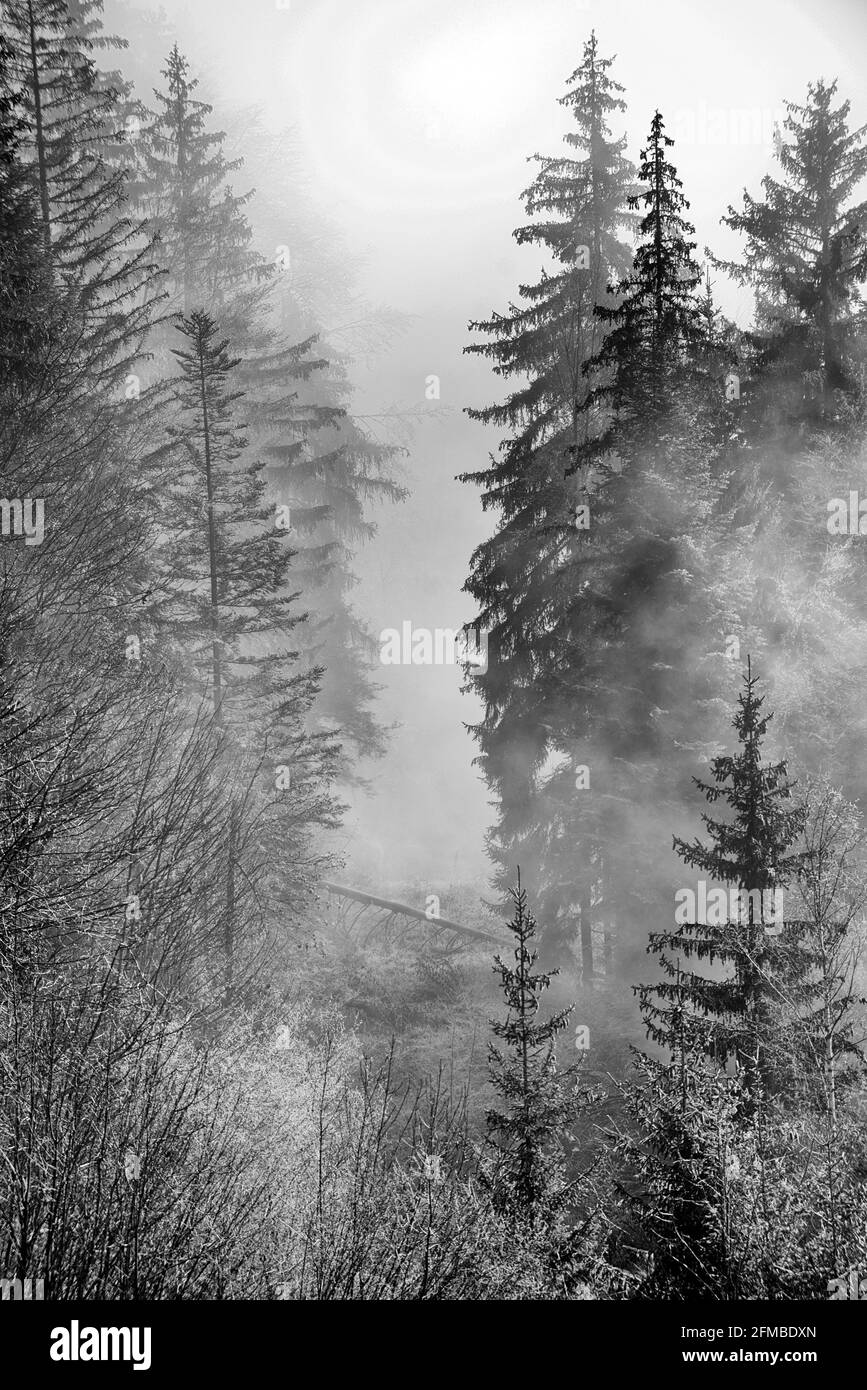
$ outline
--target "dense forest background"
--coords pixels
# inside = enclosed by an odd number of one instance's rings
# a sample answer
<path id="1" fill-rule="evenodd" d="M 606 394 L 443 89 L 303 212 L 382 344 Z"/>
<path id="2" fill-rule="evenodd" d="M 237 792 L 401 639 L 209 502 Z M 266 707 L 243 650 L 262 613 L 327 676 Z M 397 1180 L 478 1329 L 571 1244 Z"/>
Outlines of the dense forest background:
<path id="1" fill-rule="evenodd" d="M 457 484 L 483 517 L 468 542 L 461 612 L 443 611 L 436 626 L 483 634 L 487 662 L 443 669 L 405 656 L 402 668 L 431 701 L 463 684 L 466 756 L 486 791 L 488 872 L 467 873 L 466 823 L 442 814 L 432 872 L 420 850 L 370 833 L 369 798 L 389 795 L 396 773 L 383 635 L 364 601 L 374 569 L 394 627 L 417 620 L 402 586 L 413 557 L 388 543 L 413 497 L 411 462 L 420 424 L 456 428 L 434 361 L 414 399 L 366 401 L 356 387 L 379 352 L 400 351 L 404 317 L 363 299 L 353 263 L 304 180 L 304 146 L 273 131 L 256 108 L 224 107 L 166 16 L 114 5 L 115 37 L 97 0 L 3 0 L 0 46 L 0 447 L 3 465 L 0 619 L 0 1241 L 4 1278 L 43 1279 L 50 1298 L 825 1299 L 867 1274 L 864 901 L 865 437 L 867 138 L 836 81 L 818 76 L 777 110 L 732 110 L 702 144 L 742 137 L 768 154 L 760 182 L 730 189 L 723 252 L 699 244 L 677 147 L 699 137 L 683 114 L 647 109 L 637 146 L 625 134 L 629 95 L 601 32 L 588 25 L 559 101 L 561 149 L 534 155 L 515 242 L 543 266 L 478 315 L 472 292 L 458 347 L 483 371 L 489 402 L 460 401 L 480 442 Z M 421 721 L 400 796 L 453 808 L 456 794 Z M 378 931 L 327 889 L 334 879 L 426 914 Z M 748 316 L 724 313 L 725 285 L 746 296 Z"/>

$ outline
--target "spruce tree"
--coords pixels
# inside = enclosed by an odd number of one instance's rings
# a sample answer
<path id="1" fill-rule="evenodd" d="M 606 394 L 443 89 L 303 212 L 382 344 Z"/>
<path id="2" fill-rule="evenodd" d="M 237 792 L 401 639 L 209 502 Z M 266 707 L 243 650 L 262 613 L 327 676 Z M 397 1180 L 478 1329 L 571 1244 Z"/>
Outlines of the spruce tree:
<path id="1" fill-rule="evenodd" d="M 564 750 L 565 651 L 579 642 L 599 547 L 594 477 L 578 469 L 576 449 L 601 426 L 594 411 L 584 408 L 594 380 L 582 370 L 601 342 L 602 324 L 593 310 L 608 297 L 608 284 L 625 275 L 631 256 L 623 238 L 634 222 L 627 205 L 634 171 L 624 155 L 625 138 L 612 134 L 611 124 L 626 108 L 611 71 L 613 60 L 602 56 L 592 33 L 561 102 L 573 118 L 565 156 L 534 157 L 540 169 L 523 198 L 530 221 L 514 233 L 520 244 L 537 244 L 553 258 L 554 268 L 533 285 L 521 286 L 522 302 L 469 327 L 490 339 L 465 349 L 488 359 L 497 375 L 519 380 L 504 403 L 468 412 L 474 418 L 508 432 L 488 469 L 462 477 L 483 489 L 483 508 L 499 513 L 495 534 L 475 551 L 466 588 L 477 604 L 475 621 L 489 632 L 489 670 L 472 678 L 487 713 L 473 731 L 479 746 L 479 761 L 499 803 L 499 822 L 490 840 L 499 886 L 506 889 L 518 861 L 539 886 L 539 908 L 550 941 L 553 923 L 565 914 L 567 930 L 575 918 L 571 886 L 550 876 L 544 864 L 553 810 L 539 786 L 539 774 L 551 752 Z"/>
<path id="2" fill-rule="evenodd" d="M 149 222 L 159 234 L 163 259 L 168 275 L 169 307 L 188 316 L 197 306 L 216 314 L 239 351 L 245 350 L 261 325 L 259 319 L 267 281 L 273 270 L 252 247 L 252 232 L 244 212 L 253 193 L 235 194 L 228 181 L 243 161 L 227 160 L 223 152 L 224 133 L 207 128 L 212 106 L 195 98 L 198 80 L 191 75 L 189 62 L 175 43 L 162 70 L 166 91 L 153 91 L 159 107 L 144 134 L 145 178 L 140 200 Z"/>
<path id="3" fill-rule="evenodd" d="M 739 343 L 740 400 L 729 406 L 734 445 L 724 463 L 730 475 L 729 494 L 736 507 L 732 518 L 743 547 L 742 572 L 755 572 L 759 581 L 740 593 L 735 567 L 731 568 L 737 620 L 726 624 L 754 649 L 769 635 L 775 649 L 778 674 L 775 692 L 777 728 L 806 771 L 826 773 L 854 802 L 862 797 L 864 721 L 851 715 L 849 689 L 863 678 L 861 663 L 853 658 L 863 624 L 864 552 L 857 542 L 845 541 L 822 525 L 831 498 L 846 498 L 862 463 L 864 208 L 859 189 L 867 163 L 864 129 L 851 128 L 848 104 L 838 98 L 835 83 L 811 82 L 803 104 L 790 103 L 773 165 L 757 195 L 745 192 L 741 206 L 730 208 L 725 222 L 745 239 L 742 255 L 732 260 L 711 259 L 756 296 L 755 321 Z M 846 740 L 837 742 L 837 731 L 846 724 Z M 771 554 L 783 562 L 768 565 Z"/>
<path id="4" fill-rule="evenodd" d="M 718 541 L 709 523 L 722 486 L 713 475 L 713 458 L 719 445 L 722 392 L 709 367 L 693 232 L 677 172 L 665 153 L 672 144 L 659 111 L 654 116 L 629 205 L 641 214 L 633 266 L 594 311 L 605 331 L 598 351 L 583 367 L 591 384 L 582 409 L 599 423 L 574 451 L 573 468 L 597 479 L 591 506 L 593 545 L 569 630 L 560 645 L 557 669 L 567 716 L 562 722 L 561 747 L 570 758 L 549 777 L 548 791 L 557 809 L 546 852 L 551 878 L 571 884 L 570 900 L 579 902 L 583 978 L 628 967 L 630 919 L 646 916 L 654 895 L 655 855 L 622 854 L 622 844 L 645 839 L 631 828 L 649 794 L 658 815 L 661 799 L 677 800 L 683 749 L 690 739 L 681 714 L 682 691 L 672 688 L 672 673 L 684 669 L 710 617 L 700 595 Z M 574 766 L 586 768 L 590 795 L 574 794 Z M 601 953 L 593 939 L 601 931 Z"/>
<path id="5" fill-rule="evenodd" d="M 21 141 L 27 126 L 20 95 L 9 78 L 14 53 L 5 37 L 0 34 L 0 226 L 3 234 L 0 243 L 0 374 L 4 387 L 16 380 L 24 383 L 32 373 L 33 362 L 39 358 L 40 341 L 45 332 L 46 299 L 50 292 L 50 279 L 44 258 L 37 195 L 27 166 L 21 162 Z"/>
<path id="6" fill-rule="evenodd" d="M 184 345 L 174 350 L 182 373 L 174 385 L 180 414 L 168 424 L 166 441 L 161 451 L 166 475 L 166 497 L 162 602 L 155 603 L 153 613 L 183 650 L 185 660 L 198 675 L 201 691 L 208 689 L 218 721 L 248 728 L 252 722 L 273 735 L 274 701 L 261 705 L 261 681 L 287 694 L 301 684 L 310 694 L 319 672 L 291 673 L 295 654 L 287 644 L 302 615 L 294 611 L 298 595 L 290 591 L 289 570 L 294 553 L 269 501 L 264 461 L 249 460 L 243 415 L 250 405 L 235 381 L 239 360 L 230 356 L 229 345 L 208 313 L 198 310 L 178 325 Z M 258 692 L 255 708 L 249 701 L 254 681 Z M 279 681 L 265 674 L 281 667 Z"/>
<path id="7" fill-rule="evenodd" d="M 707 883 L 732 885 L 738 894 L 736 912 L 715 902 L 708 907 L 706 921 L 681 920 L 674 930 L 651 934 L 648 950 L 656 956 L 669 980 L 637 989 L 648 1034 L 658 1044 L 673 1052 L 684 1011 L 705 1052 L 724 1064 L 732 1058 L 753 1095 L 783 1090 L 806 1050 L 797 1019 L 784 1006 L 794 986 L 805 996 L 813 991 L 809 979 L 812 962 L 797 921 L 777 921 L 779 905 L 803 864 L 803 853 L 793 848 L 804 825 L 805 809 L 794 804 L 785 761 L 767 764 L 762 759 L 762 747 L 772 715 L 761 714 L 764 702 L 749 664 L 734 721 L 739 747 L 736 754 L 718 756 L 711 762 L 712 784 L 695 781 L 710 804 L 723 799 L 734 814 L 729 822 L 701 814 L 711 838 L 710 845 L 674 838 L 674 848 L 686 864 L 701 871 Z M 717 963 L 727 969 L 723 979 L 704 976 L 681 966 L 681 961 Z"/>
<path id="8" fill-rule="evenodd" d="M 287 353 L 278 354 L 273 362 L 257 358 L 241 376 L 255 405 L 250 441 L 265 460 L 274 510 L 284 518 L 293 550 L 293 581 L 303 594 L 309 617 L 296 636 L 304 662 L 322 670 L 320 689 L 309 716 L 309 730 L 340 729 L 341 750 L 338 775 L 345 785 L 357 780 L 357 759 L 381 755 L 385 747 L 385 732 L 373 708 L 378 688 L 372 676 L 380 647 L 352 604 L 354 553 L 375 536 L 376 528 L 369 516 L 370 503 L 401 500 L 405 491 L 392 480 L 389 466 L 397 451 L 368 437 L 346 408 L 350 386 L 338 363 L 302 355 L 316 343 L 312 333 L 295 349 L 287 372 Z M 287 326 L 296 323 L 295 315 L 286 315 Z"/>
<path id="9" fill-rule="evenodd" d="M 188 670 L 212 703 L 215 721 L 229 733 L 226 749 L 238 787 L 238 804 L 229 829 L 227 896 L 232 899 L 233 844 L 251 796 L 259 807 L 257 837 L 270 848 L 272 867 L 267 886 L 296 907 L 308 890 L 309 836 L 313 824 L 333 825 L 335 807 L 327 789 L 337 754 L 332 734 L 308 735 L 304 724 L 317 691 L 322 670 L 299 663 L 292 632 L 305 615 L 296 611 L 297 593 L 290 582 L 291 548 L 269 501 L 264 461 L 249 458 L 240 412 L 246 399 L 233 380 L 238 364 L 208 313 L 196 311 L 178 327 L 185 344 L 175 352 L 182 372 L 175 387 L 180 413 L 167 426 L 168 439 L 155 456 L 161 460 L 166 477 L 162 548 L 165 558 L 156 557 L 158 592 L 148 611 L 149 622 L 161 630 L 165 650 L 173 652 L 181 671 Z"/>
<path id="10" fill-rule="evenodd" d="M 629 1266 L 640 1248 L 637 1294 L 646 1298 L 821 1298 L 830 1278 L 860 1260 L 864 1237 L 858 1183 L 860 1141 L 842 1097 L 854 1095 L 853 1042 L 852 925 L 864 893 L 851 864 L 860 833 L 853 811 L 829 788 L 812 788 L 803 852 L 792 854 L 787 841 L 802 813 L 784 808 L 791 795 L 783 764 L 766 767 L 758 756 L 763 727 L 758 698 L 747 688 L 738 716 L 745 748 L 711 790 L 737 804 L 739 816 L 723 830 L 710 821 L 717 844 L 694 861 L 718 881 L 779 883 L 789 877 L 787 892 L 796 912 L 771 925 L 776 959 L 762 958 L 761 941 L 748 942 L 763 930 L 761 902 L 731 918 L 730 930 L 714 907 L 707 923 L 689 924 L 664 939 L 656 934 L 649 947 L 661 959 L 669 984 L 639 989 L 648 1034 L 664 1049 L 663 1057 L 636 1054 L 637 1080 L 623 1089 L 632 1124 L 615 1136 L 616 1187 L 622 1195 L 625 1220 L 615 1242 Z M 725 978 L 702 979 L 688 968 L 691 957 L 735 967 Z M 725 1064 L 739 1053 L 744 1064 L 733 1069 Z"/>
<path id="11" fill-rule="evenodd" d="M 582 1103 L 577 1093 L 577 1068 L 571 1067 L 557 1074 L 554 1039 L 566 1026 L 572 1007 L 557 1012 L 543 1022 L 536 1022 L 541 996 L 550 985 L 551 975 L 533 970 L 539 955 L 535 948 L 536 922 L 529 910 L 519 871 L 516 888 L 509 890 L 515 913 L 508 927 L 515 939 L 514 966 L 496 955 L 494 968 L 508 1009 L 505 1020 L 491 1020 L 492 1031 L 505 1045 L 505 1051 L 489 1045 L 489 1075 L 502 1107 L 487 1111 L 488 1140 L 497 1153 L 492 1180 L 495 1199 L 502 1208 L 529 1220 L 531 1224 L 550 1222 L 561 1210 L 571 1190 L 564 1177 L 563 1139 L 568 1125 L 575 1119 Z"/>
<path id="12" fill-rule="evenodd" d="M 837 83 L 810 82 L 805 104 L 786 102 L 785 134 L 777 149 L 780 176 L 766 175 L 758 199 L 745 191 L 741 210 L 730 207 L 724 223 L 745 237 L 744 260 L 715 262 L 756 294 L 756 326 L 748 336 L 751 372 L 760 380 L 752 409 L 757 421 L 784 430 L 780 445 L 791 441 L 792 431 L 804 426 L 829 426 L 846 414 L 862 389 L 863 357 L 861 287 L 867 277 L 867 242 L 863 226 L 865 202 L 852 200 L 867 172 L 867 127 L 849 129 L 849 101 L 835 103 Z"/>
<path id="13" fill-rule="evenodd" d="M 631 271 L 620 283 L 615 305 L 600 304 L 595 312 L 607 329 L 601 348 L 587 366 L 587 371 L 610 369 L 610 377 L 592 391 L 588 403 L 605 402 L 610 408 L 610 427 L 591 442 L 590 456 L 618 455 L 618 471 L 636 467 L 639 455 L 664 427 L 678 393 L 695 373 L 697 349 L 704 346 L 702 307 L 697 294 L 702 274 L 694 258 L 693 226 L 683 216 L 689 207 L 675 168 L 665 155 L 674 142 L 666 133 L 661 112 L 655 112 L 637 176 L 642 190 L 630 197 L 630 207 L 644 209 L 638 228 L 639 240 Z"/>
<path id="14" fill-rule="evenodd" d="M 646 840 L 642 822 L 682 796 L 689 756 L 702 741 L 701 702 L 715 694 L 704 672 L 691 673 L 693 651 L 713 641 L 717 602 L 714 575 L 726 537 L 720 503 L 726 480 L 715 465 L 728 440 L 722 373 L 706 335 L 707 304 L 696 293 L 701 279 L 680 181 L 666 153 L 671 143 L 657 112 L 642 157 L 639 188 L 628 199 L 642 213 L 635 262 L 594 309 L 600 347 L 582 364 L 581 435 L 566 448 L 562 471 L 584 510 L 570 540 L 552 550 L 551 568 L 539 563 L 540 547 L 518 516 L 476 554 L 470 590 L 486 601 L 492 633 L 489 673 L 478 683 L 486 698 L 487 717 L 478 730 L 482 764 L 503 805 L 492 846 L 499 861 L 521 856 L 535 866 L 546 945 L 565 964 L 579 934 L 583 981 L 629 969 L 631 920 L 648 919 L 658 887 L 659 857 L 651 848 L 646 859 L 622 846 Z M 514 481 L 501 468 L 500 506 L 524 498 L 527 484 L 516 466 Z M 525 564 L 532 583 L 522 589 L 514 577 Z M 514 613 L 523 625 L 506 628 L 499 613 Z M 521 703 L 513 691 L 520 678 Z"/>
<path id="15" fill-rule="evenodd" d="M 64 0 L 11 0 L 3 8 L 11 55 L 8 76 L 21 97 L 26 123 L 21 139 L 22 158 L 30 164 L 38 197 L 43 243 L 58 286 L 75 299 L 97 384 L 115 388 L 131 369 L 154 318 L 161 293 L 152 236 L 128 210 L 128 171 L 118 160 L 126 93 L 111 84 L 95 66 L 94 51 L 117 42 L 100 35 L 100 0 L 71 4 Z"/>
<path id="16" fill-rule="evenodd" d="M 228 148 L 244 152 L 244 166 L 258 191 L 249 211 L 257 243 L 282 257 L 273 284 L 273 321 L 286 341 L 299 343 L 316 338 L 316 356 L 325 363 L 295 383 L 298 413 L 302 417 L 303 447 L 275 455 L 269 473 L 277 500 L 291 508 L 293 543 L 298 551 L 294 567 L 311 612 L 300 641 L 314 663 L 326 668 L 312 717 L 315 725 L 341 728 L 341 783 L 359 780 L 358 760 L 385 751 L 385 731 L 375 709 L 379 643 L 355 605 L 356 558 L 377 536 L 371 508 L 402 500 L 406 490 L 395 481 L 393 462 L 408 451 L 410 441 L 404 427 L 405 412 L 391 409 L 358 415 L 351 408 L 353 362 L 381 351 L 403 327 L 402 317 L 359 301 L 352 277 L 353 262 L 336 229 L 326 226 L 321 207 L 313 205 L 286 148 L 293 142 L 289 131 L 274 132 L 258 114 L 245 111 L 228 122 Z"/>
<path id="17" fill-rule="evenodd" d="M 344 748 L 338 768 L 342 780 L 353 781 L 352 759 L 383 752 L 383 732 L 371 708 L 377 691 L 370 674 L 379 649 L 352 609 L 348 595 L 355 581 L 349 567 L 353 549 L 374 533 L 365 510 L 370 499 L 398 500 L 403 494 L 387 473 L 395 451 L 370 440 L 346 412 L 348 386 L 340 370 L 318 352 L 316 328 L 293 310 L 286 268 L 255 250 L 250 192 L 235 195 L 228 183 L 243 161 L 224 154 L 225 133 L 210 128 L 211 107 L 196 97 L 197 80 L 175 44 L 164 69 L 165 91 L 155 93 L 159 109 L 146 133 L 148 177 L 141 204 L 160 232 L 172 303 L 179 307 L 194 303 L 218 319 L 238 356 L 235 377 L 247 400 L 246 448 L 251 460 L 264 459 L 273 515 L 279 516 L 297 554 L 291 579 L 309 605 L 310 619 L 295 635 L 301 664 L 318 672 L 319 689 L 306 721 L 311 737 L 339 729 Z M 167 342 L 162 339 L 156 349 L 164 361 Z"/>

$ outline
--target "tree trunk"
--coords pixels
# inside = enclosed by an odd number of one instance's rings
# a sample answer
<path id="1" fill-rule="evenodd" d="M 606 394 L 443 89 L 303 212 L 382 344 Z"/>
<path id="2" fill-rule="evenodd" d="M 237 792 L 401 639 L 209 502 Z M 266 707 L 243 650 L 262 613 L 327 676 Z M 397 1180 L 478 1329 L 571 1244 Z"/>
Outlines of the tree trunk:
<path id="1" fill-rule="evenodd" d="M 582 889 L 580 900 L 580 929 L 582 982 L 585 986 L 592 985 L 594 974 L 592 931 L 591 885 L 589 881 Z"/>

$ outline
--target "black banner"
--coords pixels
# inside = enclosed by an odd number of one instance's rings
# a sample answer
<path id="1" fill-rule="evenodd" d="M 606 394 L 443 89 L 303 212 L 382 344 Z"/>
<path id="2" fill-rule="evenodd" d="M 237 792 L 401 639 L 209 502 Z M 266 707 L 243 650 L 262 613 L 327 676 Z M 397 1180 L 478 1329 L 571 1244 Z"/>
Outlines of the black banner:
<path id="1" fill-rule="evenodd" d="M 353 1375 L 376 1362 L 376 1379 L 416 1378 L 416 1356 L 406 1363 L 402 1333 L 437 1338 L 430 1346 L 445 1375 L 456 1351 L 465 1366 L 470 1353 L 491 1363 L 533 1347 L 536 1364 L 550 1337 L 552 1360 L 573 1359 L 582 1380 L 590 1357 L 614 1381 L 620 1372 L 645 1375 L 651 1381 L 676 1371 L 699 1382 L 712 1368 L 761 1367 L 774 1374 L 805 1370 L 823 1378 L 859 1363 L 867 1322 L 859 1300 L 793 1303 L 733 1303 L 701 1305 L 596 1302 L 525 1304 L 504 1314 L 508 1305 L 327 1303 L 65 1303 L 33 1300 L 0 1302 L 4 1358 L 14 1354 L 22 1374 L 37 1373 L 51 1383 L 104 1374 L 169 1385 L 191 1376 L 212 1374 L 222 1383 L 232 1376 L 277 1375 L 282 1383 L 309 1379 L 309 1359 L 314 1357 L 316 1379 L 327 1380 L 345 1367 Z"/>

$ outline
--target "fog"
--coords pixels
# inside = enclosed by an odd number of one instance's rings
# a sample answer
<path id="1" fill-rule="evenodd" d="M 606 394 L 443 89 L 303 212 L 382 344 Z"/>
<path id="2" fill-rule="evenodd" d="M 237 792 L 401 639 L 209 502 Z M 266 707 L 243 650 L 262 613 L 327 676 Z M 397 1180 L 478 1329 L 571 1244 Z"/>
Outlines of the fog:
<path id="1" fill-rule="evenodd" d="M 336 1302 L 574 1302 L 635 1307 L 631 1345 L 687 1361 L 678 1340 L 728 1336 L 712 1360 L 807 1359 L 750 1343 L 812 1333 L 822 1303 L 867 1297 L 867 120 L 864 0 L 534 0 L 172 0 L 0 0 L 0 460 L 0 639 L 0 1300 L 146 1308 L 155 1362 L 201 1375 L 235 1346 L 245 1372 L 274 1340 L 270 1303 Z M 120 1359 L 123 1326 L 104 1347 L 90 1326 L 54 1359 Z M 709 1302 L 753 1309 L 748 1326 L 710 1327 Z M 234 1310 L 193 1329 L 176 1302 Z M 838 1317 L 817 1352 L 824 1369 L 840 1341 Z M 47 1324 L 29 1318 L 43 1366 Z M 658 1307 L 673 1304 L 670 1346 Z M 780 1321 L 785 1301 L 810 1320 Z"/>
<path id="2" fill-rule="evenodd" d="M 482 513 L 476 489 L 456 482 L 456 475 L 482 466 L 500 440 L 462 412 L 503 397 L 504 387 L 482 360 L 464 356 L 468 321 L 503 309 L 540 271 L 539 253 L 516 245 L 511 232 L 525 220 L 518 196 L 533 178 L 529 155 L 558 153 L 570 118 L 557 103 L 593 26 L 604 54 L 617 56 L 615 75 L 625 88 L 628 154 L 634 161 L 657 104 L 666 118 L 700 253 L 707 244 L 719 255 L 735 254 L 735 241 L 719 220 L 744 186 L 756 191 L 769 165 L 773 125 L 787 99 L 801 101 L 810 79 L 838 77 L 856 126 L 867 120 L 861 62 L 867 14 L 859 0 L 680 3 L 477 0 L 286 0 L 195 0 L 161 7 L 106 4 L 106 28 L 131 40 L 118 65 L 133 77 L 146 103 L 169 45 L 176 38 L 200 82 L 196 96 L 215 107 L 214 123 L 247 158 L 235 189 L 257 188 L 247 211 L 265 255 L 284 212 L 293 275 L 321 310 L 330 336 L 346 345 L 354 410 L 375 433 L 407 447 L 398 473 L 409 494 L 403 503 L 375 509 L 377 536 L 357 555 L 356 605 L 374 633 L 411 621 L 415 627 L 453 628 L 473 616 L 471 599 L 461 592 L 472 551 L 495 521 Z M 494 818 L 466 728 L 479 714 L 455 667 L 383 666 L 380 717 L 395 725 L 385 758 L 364 769 L 370 790 L 354 793 L 341 840 L 349 865 L 393 882 L 410 876 L 434 886 L 452 880 L 485 882 L 484 832 Z M 750 319 L 750 295 L 716 276 L 719 306 L 741 326 Z M 255 115 L 277 146 L 257 169 L 257 147 L 242 135 Z M 322 232 L 316 246 L 292 241 L 299 205 Z M 330 261 L 329 284 L 313 283 L 312 254 L 318 267 Z"/>

